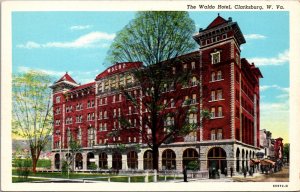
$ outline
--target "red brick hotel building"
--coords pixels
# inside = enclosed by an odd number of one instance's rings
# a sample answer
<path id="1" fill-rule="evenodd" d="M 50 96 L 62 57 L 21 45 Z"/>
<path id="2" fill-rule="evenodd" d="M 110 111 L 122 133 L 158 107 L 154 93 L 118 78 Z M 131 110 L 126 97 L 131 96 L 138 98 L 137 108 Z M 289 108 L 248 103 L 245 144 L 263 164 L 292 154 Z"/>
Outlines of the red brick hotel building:
<path id="1" fill-rule="evenodd" d="M 197 131 L 167 144 L 162 144 L 159 150 L 159 169 L 171 169 L 182 170 L 182 166 L 190 161 L 198 161 L 200 170 L 207 170 L 211 167 L 218 169 L 223 173 L 225 168 L 233 167 L 234 171 L 241 171 L 242 167 L 248 167 L 250 158 L 255 158 L 255 153 L 259 150 L 260 110 L 259 78 L 263 76 L 259 69 L 245 59 L 240 57 L 241 50 L 240 45 L 245 43 L 244 37 L 237 23 L 230 18 L 226 20 L 218 15 L 209 25 L 206 29 L 200 29 L 198 34 L 193 37 L 200 46 L 200 50 L 181 56 L 185 62 L 179 67 L 191 71 L 192 76 L 189 86 L 184 88 L 189 90 L 183 99 L 190 98 L 191 104 L 198 108 L 198 112 L 188 118 L 198 124 Z M 54 118 L 53 139 L 53 169 L 60 169 L 62 161 L 68 153 L 68 142 L 71 136 L 81 144 L 83 150 L 75 156 L 74 168 L 78 170 L 88 170 L 90 164 L 96 164 L 98 169 L 106 169 L 110 168 L 127 170 L 132 169 L 146 170 L 152 168 L 151 162 L 152 154 L 146 143 L 139 134 L 126 130 L 120 136 L 112 137 L 106 135 L 119 127 L 118 116 L 126 115 L 132 126 L 137 126 L 141 129 L 145 129 L 142 118 L 131 103 L 127 101 L 120 87 L 125 87 L 130 94 L 138 99 L 142 99 L 144 95 L 140 90 L 137 82 L 132 75 L 131 70 L 142 67 L 142 63 L 136 62 L 128 62 L 126 63 L 118 63 L 108 68 L 97 76 L 94 82 L 82 85 L 79 84 L 67 73 L 50 87 L 53 89 Z M 204 122 L 200 116 L 200 109 L 209 109 L 212 117 Z M 127 149 L 120 152 L 108 149 L 115 147 L 114 143 L 124 143 Z M 177 90 L 168 89 L 166 84 L 166 92 L 173 92 L 169 94 L 176 94 Z M 137 143 L 141 145 L 138 150 L 132 146 Z M 169 108 L 177 108 L 171 101 Z"/>

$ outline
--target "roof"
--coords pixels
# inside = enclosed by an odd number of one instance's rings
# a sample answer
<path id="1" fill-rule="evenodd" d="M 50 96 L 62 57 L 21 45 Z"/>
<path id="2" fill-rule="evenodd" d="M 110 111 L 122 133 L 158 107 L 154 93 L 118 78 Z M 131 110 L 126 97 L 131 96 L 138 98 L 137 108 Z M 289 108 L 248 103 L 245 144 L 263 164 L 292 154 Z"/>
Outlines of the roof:
<path id="1" fill-rule="evenodd" d="M 95 82 L 91 82 L 83 85 L 81 85 L 70 90 L 69 92 L 71 92 L 79 90 L 86 88 L 91 87 L 95 84 Z"/>
<path id="2" fill-rule="evenodd" d="M 64 81 L 67 81 L 77 84 L 77 83 L 68 73 L 67 71 L 65 74 L 65 75 L 60 78 L 56 83 Z"/>
<path id="3" fill-rule="evenodd" d="M 141 63 L 143 62 L 123 62 L 121 63 L 116 63 L 115 65 L 111 66 L 101 73 L 96 76 L 95 80 L 99 80 L 100 79 L 108 76 L 111 75 L 124 72 L 130 70 L 130 69 L 134 69 L 141 68 L 143 64 Z"/>
<path id="4" fill-rule="evenodd" d="M 218 15 L 208 26 L 206 29 L 208 29 L 213 28 L 217 26 L 228 22 L 227 20 L 226 20 L 222 17 Z"/>

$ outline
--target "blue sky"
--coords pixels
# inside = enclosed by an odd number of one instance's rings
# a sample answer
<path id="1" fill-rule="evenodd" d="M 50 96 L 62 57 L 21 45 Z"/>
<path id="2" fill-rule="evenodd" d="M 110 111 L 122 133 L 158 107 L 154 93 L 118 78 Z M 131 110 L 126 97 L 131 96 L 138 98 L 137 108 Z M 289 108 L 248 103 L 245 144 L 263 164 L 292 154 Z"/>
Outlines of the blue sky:
<path id="1" fill-rule="evenodd" d="M 97 74 L 98 74 L 106 68 L 103 64 L 107 51 L 117 32 L 121 30 L 130 20 L 134 18 L 134 12 L 47 12 L 14 12 L 12 15 L 12 31 L 13 73 L 24 72 L 30 69 L 40 70 L 52 75 L 56 80 L 67 71 L 78 83 L 85 83 L 93 81 Z M 288 139 L 289 97 L 289 12 L 220 12 L 220 15 L 226 19 L 232 16 L 233 21 L 237 21 L 246 39 L 246 44 L 242 45 L 242 56 L 255 63 L 260 69 L 264 77 L 261 81 L 261 129 L 266 129 L 273 132 L 273 137 L 283 137 L 286 143 Z M 197 29 L 202 28 L 206 28 L 211 21 L 217 16 L 218 12 L 190 12 L 190 16 L 195 22 Z"/>

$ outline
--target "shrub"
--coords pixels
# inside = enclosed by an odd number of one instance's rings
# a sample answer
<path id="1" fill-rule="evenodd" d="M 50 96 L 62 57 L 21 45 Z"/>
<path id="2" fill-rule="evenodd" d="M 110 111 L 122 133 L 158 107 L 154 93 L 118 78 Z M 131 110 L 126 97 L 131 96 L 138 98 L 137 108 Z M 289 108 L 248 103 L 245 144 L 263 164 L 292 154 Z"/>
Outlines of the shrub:
<path id="1" fill-rule="evenodd" d="M 199 162 L 197 161 L 190 161 L 187 165 L 187 169 L 192 170 L 199 170 Z"/>
<path id="2" fill-rule="evenodd" d="M 97 165 L 93 163 L 89 165 L 88 168 L 88 169 L 92 170 L 96 170 L 97 169 Z"/>
<path id="3" fill-rule="evenodd" d="M 27 159 L 16 159 L 15 162 L 16 170 L 18 177 L 20 181 L 27 181 L 28 179 L 29 173 L 30 175 L 31 165 L 31 161 L 28 157 Z"/>
<path id="4" fill-rule="evenodd" d="M 62 175 L 67 175 L 69 167 L 68 162 L 64 160 L 63 162 L 62 160 L 62 170 L 61 168 L 62 172 Z"/>

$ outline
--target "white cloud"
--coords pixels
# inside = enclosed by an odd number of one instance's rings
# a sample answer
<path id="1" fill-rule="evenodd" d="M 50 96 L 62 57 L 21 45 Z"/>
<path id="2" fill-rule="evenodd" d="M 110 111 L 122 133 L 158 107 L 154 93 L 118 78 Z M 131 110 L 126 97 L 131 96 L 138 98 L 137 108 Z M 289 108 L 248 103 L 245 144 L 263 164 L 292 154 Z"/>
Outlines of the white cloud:
<path id="1" fill-rule="evenodd" d="M 27 49 L 40 48 L 41 46 L 41 45 L 35 42 L 29 41 L 25 44 L 20 44 L 16 46 L 19 48 L 23 48 Z"/>
<path id="2" fill-rule="evenodd" d="M 289 110 L 289 106 L 288 102 L 284 101 L 286 102 L 269 103 L 262 103 L 260 106 L 260 110 L 261 108 L 262 113 L 268 113 L 270 114 L 276 112 L 288 112 Z"/>
<path id="3" fill-rule="evenodd" d="M 57 76 L 59 77 L 64 75 L 66 73 L 63 71 L 55 71 L 51 70 L 39 69 L 34 69 L 27 67 L 23 66 L 19 66 L 21 67 L 18 67 L 18 72 L 24 73 L 29 71 L 30 70 L 38 71 L 49 75 L 52 76 Z M 67 73 L 71 74 L 72 72 L 71 73 L 69 72 Z"/>
<path id="4" fill-rule="evenodd" d="M 244 36 L 246 40 L 255 39 L 265 39 L 266 37 L 266 36 L 259 34 L 248 34 L 244 35 Z"/>
<path id="5" fill-rule="evenodd" d="M 92 27 L 91 25 L 74 25 L 76 26 L 72 26 L 71 25 L 70 30 L 74 31 L 77 30 L 83 30 L 88 29 Z"/>
<path id="6" fill-rule="evenodd" d="M 114 39 L 115 38 L 115 34 L 110 34 L 103 32 L 91 32 L 76 39 L 72 41 L 68 42 L 50 42 L 42 44 L 37 43 L 32 41 L 30 41 L 25 44 L 20 44 L 16 46 L 19 48 L 24 48 L 28 49 L 39 48 L 82 48 L 101 47 L 106 47 L 110 44 L 101 42 L 102 41 L 110 41 Z"/>
<path id="7" fill-rule="evenodd" d="M 289 88 L 285 87 L 283 87 L 273 84 L 275 85 L 264 85 L 260 86 L 260 91 L 265 91 L 269 89 L 272 89 L 273 88 L 281 91 L 287 93 L 289 93 Z"/>
<path id="8" fill-rule="evenodd" d="M 276 57 L 266 58 L 260 57 L 252 58 L 248 59 L 251 64 L 252 62 L 257 66 L 267 66 L 272 65 L 274 66 L 281 65 L 285 64 L 289 62 L 289 52 L 290 51 L 286 50 L 283 52 L 279 53 Z"/>

